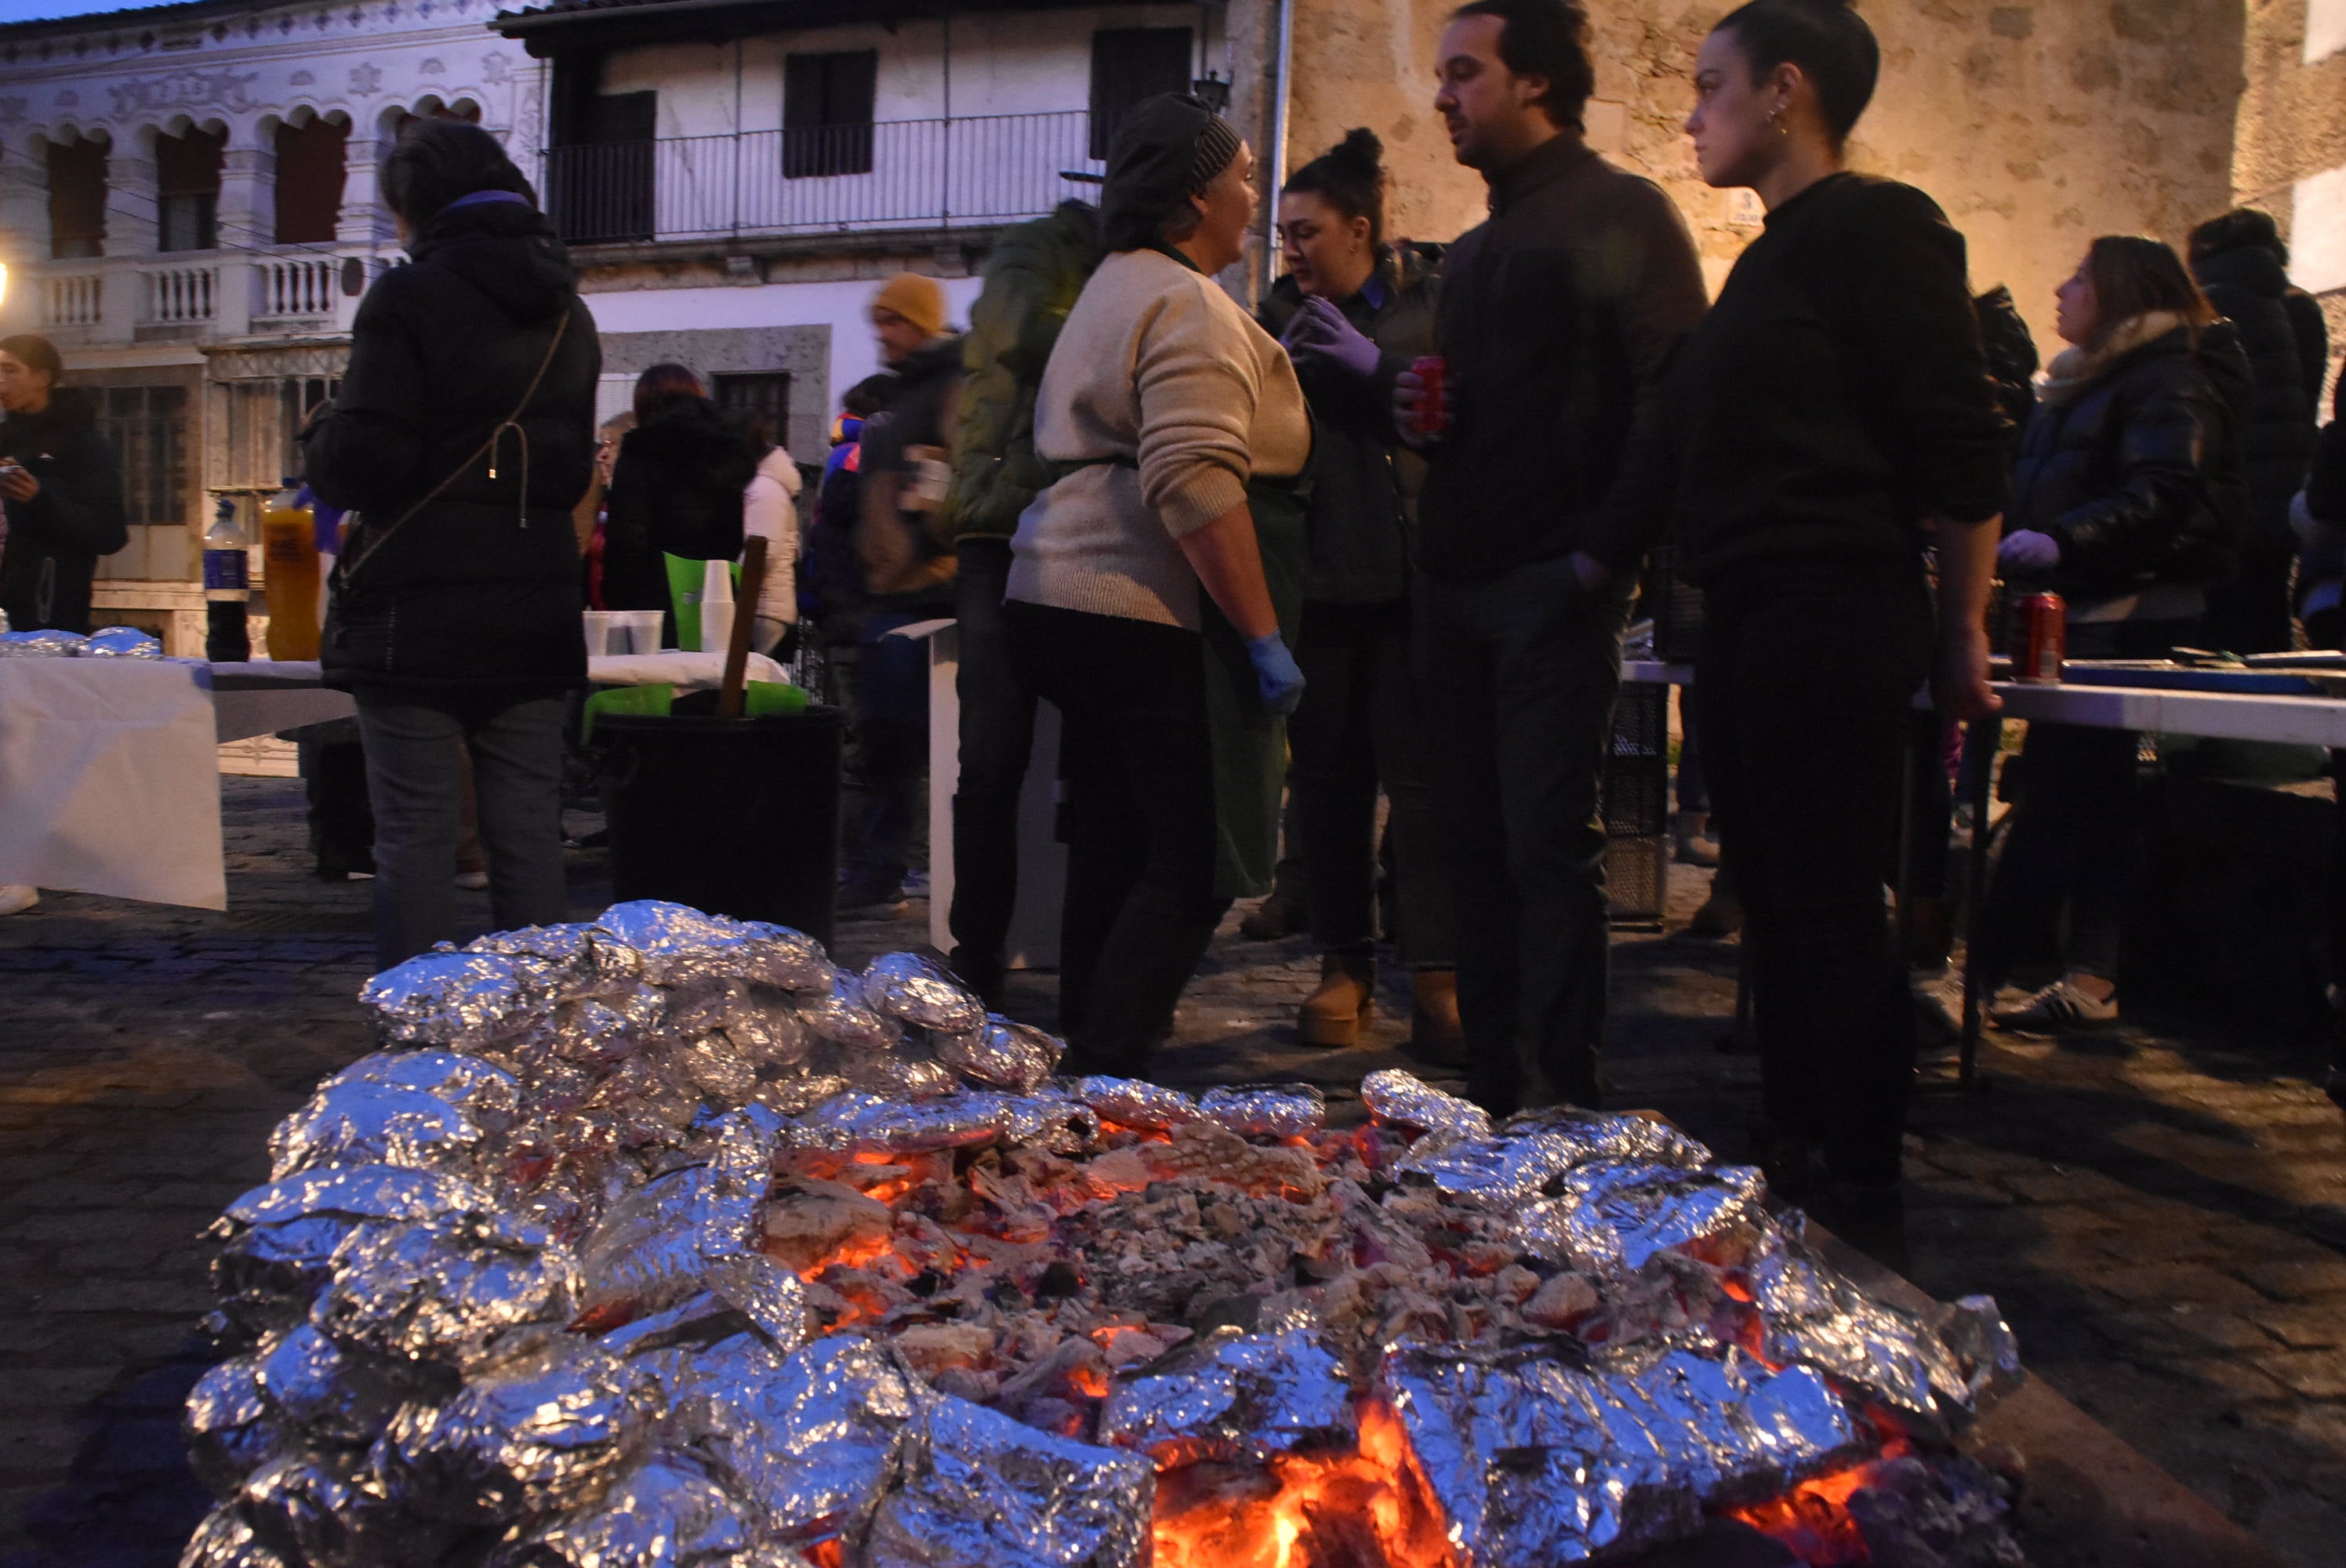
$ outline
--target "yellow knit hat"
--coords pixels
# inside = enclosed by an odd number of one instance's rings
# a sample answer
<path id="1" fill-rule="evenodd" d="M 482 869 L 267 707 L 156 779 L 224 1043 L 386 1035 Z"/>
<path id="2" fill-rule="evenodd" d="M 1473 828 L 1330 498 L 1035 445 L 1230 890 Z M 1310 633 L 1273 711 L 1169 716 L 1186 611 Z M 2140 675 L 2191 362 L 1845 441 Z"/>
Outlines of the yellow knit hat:
<path id="1" fill-rule="evenodd" d="M 872 301 L 872 309 L 891 311 L 921 331 L 925 337 L 937 337 L 944 331 L 948 307 L 943 290 L 933 279 L 924 275 L 903 271 L 892 278 L 879 290 Z"/>

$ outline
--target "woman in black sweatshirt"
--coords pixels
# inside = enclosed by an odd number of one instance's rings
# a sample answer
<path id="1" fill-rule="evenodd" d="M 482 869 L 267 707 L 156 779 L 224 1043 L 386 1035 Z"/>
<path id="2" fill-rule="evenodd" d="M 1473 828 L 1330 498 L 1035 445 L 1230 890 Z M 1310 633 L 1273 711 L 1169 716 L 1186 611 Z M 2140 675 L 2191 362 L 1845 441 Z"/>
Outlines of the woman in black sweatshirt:
<path id="1" fill-rule="evenodd" d="M 1984 612 L 2004 489 L 2004 421 L 1995 407 L 1967 286 L 1964 242 L 1927 195 L 1845 170 L 1842 148 L 1874 90 L 1880 51 L 1867 25 L 1841 0 L 1755 0 L 1723 19 L 1700 50 L 1689 131 L 1707 184 L 1755 189 L 1768 210 L 1765 232 L 1746 250 L 1672 373 L 1669 418 L 1674 471 L 1661 476 L 1687 575 L 1706 590 L 1708 615 L 1695 694 L 1717 815 L 1745 905 L 1765 1095 L 1759 1155 L 1778 1191 L 1816 1207 L 1860 1244 L 1897 1245 L 1901 1145 L 1914 1044 L 1914 1014 L 1884 919 L 1883 886 L 1892 862 L 1912 697 L 1934 677 L 1943 713 L 1969 720 L 1992 711 Z M 1935 619 L 1925 549 L 1939 552 Z"/>

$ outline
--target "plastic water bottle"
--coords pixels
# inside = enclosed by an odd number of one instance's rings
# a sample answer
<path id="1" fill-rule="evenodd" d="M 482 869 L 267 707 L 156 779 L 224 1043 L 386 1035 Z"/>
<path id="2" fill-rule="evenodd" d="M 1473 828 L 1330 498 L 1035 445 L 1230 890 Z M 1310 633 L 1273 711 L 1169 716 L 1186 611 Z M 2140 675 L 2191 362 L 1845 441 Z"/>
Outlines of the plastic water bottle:
<path id="1" fill-rule="evenodd" d="M 203 571 L 208 627 L 205 657 L 213 663 L 245 662 L 252 657 L 247 622 L 250 605 L 248 540 L 237 514 L 237 502 L 231 495 L 219 500 L 215 522 L 204 535 Z"/>

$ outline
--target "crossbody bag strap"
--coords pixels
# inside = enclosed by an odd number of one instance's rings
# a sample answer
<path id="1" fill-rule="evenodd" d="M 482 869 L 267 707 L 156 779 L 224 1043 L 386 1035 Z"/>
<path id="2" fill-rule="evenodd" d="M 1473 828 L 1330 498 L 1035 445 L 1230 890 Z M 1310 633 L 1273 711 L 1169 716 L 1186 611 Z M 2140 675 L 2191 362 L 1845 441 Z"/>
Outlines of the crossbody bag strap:
<path id="1" fill-rule="evenodd" d="M 539 363 L 512 412 L 494 427 L 486 439 L 441 481 L 377 535 L 362 524 L 362 532 L 372 535 L 359 550 L 342 558 L 335 572 L 337 586 L 345 588 L 359 570 L 399 528 L 427 507 L 484 456 L 489 459 L 488 478 L 496 478 L 496 452 L 506 431 L 513 431 L 519 444 L 522 460 L 516 516 L 525 526 L 528 493 L 528 443 L 525 431 L 519 423 L 547 373 L 570 325 L 571 314 L 566 311 Z"/>

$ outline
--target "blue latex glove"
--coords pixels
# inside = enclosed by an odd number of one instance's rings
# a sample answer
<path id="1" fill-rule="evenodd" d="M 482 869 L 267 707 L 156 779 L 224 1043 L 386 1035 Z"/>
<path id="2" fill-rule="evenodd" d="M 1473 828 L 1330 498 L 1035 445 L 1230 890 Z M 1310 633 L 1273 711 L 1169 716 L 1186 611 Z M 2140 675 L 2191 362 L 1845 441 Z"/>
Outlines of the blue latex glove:
<path id="1" fill-rule="evenodd" d="M 2059 541 L 2047 534 L 2031 530 L 2022 530 L 2005 536 L 1999 545 L 1997 559 L 2000 571 L 2025 575 L 2042 575 L 2053 571 L 2060 563 L 2062 552 Z"/>
<path id="2" fill-rule="evenodd" d="M 1305 685 L 1304 677 L 1280 635 L 1274 632 L 1249 640 L 1245 647 L 1257 675 L 1259 692 L 1265 708 L 1271 715 L 1282 718 L 1291 714 L 1299 705 Z"/>
<path id="3" fill-rule="evenodd" d="M 1291 354 L 1306 354 L 1320 358 L 1363 379 L 1375 373 L 1382 356 L 1375 342 L 1355 328 L 1336 305 L 1321 296 L 1309 298 L 1290 331 L 1288 345 Z"/>

